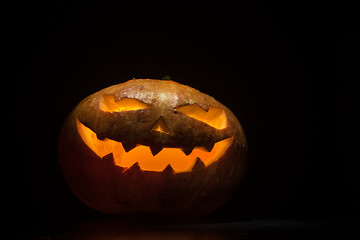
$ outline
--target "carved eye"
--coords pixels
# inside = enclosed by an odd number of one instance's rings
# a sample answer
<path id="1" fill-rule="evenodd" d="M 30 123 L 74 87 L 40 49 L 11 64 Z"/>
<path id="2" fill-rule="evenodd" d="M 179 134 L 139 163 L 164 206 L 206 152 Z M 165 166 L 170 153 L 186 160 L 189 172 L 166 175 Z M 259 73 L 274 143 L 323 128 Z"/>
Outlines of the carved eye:
<path id="1" fill-rule="evenodd" d="M 188 116 L 198 120 L 207 124 L 217 129 L 224 129 L 227 125 L 227 119 L 225 111 L 223 109 L 210 106 L 208 111 L 206 111 L 200 107 L 196 104 L 191 104 L 193 105 L 188 105 L 177 107 L 176 110 Z"/>
<path id="2" fill-rule="evenodd" d="M 102 95 L 99 102 L 99 106 L 102 111 L 109 112 L 115 112 L 128 111 L 142 109 L 146 108 L 149 106 L 147 104 L 142 102 L 139 100 L 131 98 L 123 98 L 115 102 L 114 97 L 115 96 L 111 95 L 105 94 L 106 95 Z"/>

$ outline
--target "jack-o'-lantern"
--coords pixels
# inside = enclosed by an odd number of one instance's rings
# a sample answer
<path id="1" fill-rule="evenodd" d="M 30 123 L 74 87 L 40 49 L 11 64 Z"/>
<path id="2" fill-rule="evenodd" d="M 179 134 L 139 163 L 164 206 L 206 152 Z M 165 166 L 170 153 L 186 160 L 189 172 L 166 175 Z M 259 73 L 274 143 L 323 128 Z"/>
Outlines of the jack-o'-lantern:
<path id="1" fill-rule="evenodd" d="M 144 79 L 135 79 L 124 83 L 108 87 L 91 95 L 80 102 L 65 121 L 59 140 L 59 149 L 60 163 L 64 177 L 75 195 L 89 206 L 102 212 L 116 214 L 141 213 L 205 215 L 222 205 L 235 190 L 243 176 L 247 152 L 247 143 L 242 127 L 232 112 L 213 98 L 190 87 L 171 81 Z"/>

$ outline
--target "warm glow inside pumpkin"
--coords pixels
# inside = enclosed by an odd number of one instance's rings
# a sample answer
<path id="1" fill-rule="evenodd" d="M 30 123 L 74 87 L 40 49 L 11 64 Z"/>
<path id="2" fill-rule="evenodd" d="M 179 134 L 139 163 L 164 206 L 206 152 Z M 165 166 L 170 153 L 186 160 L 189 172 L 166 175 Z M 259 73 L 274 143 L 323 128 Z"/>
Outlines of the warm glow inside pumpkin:
<path id="1" fill-rule="evenodd" d="M 169 133 L 168 127 L 167 127 L 165 122 L 164 121 L 162 117 L 159 118 L 159 119 L 154 125 L 151 130 L 160 132 L 165 133 Z"/>
<path id="2" fill-rule="evenodd" d="M 105 88 L 87 97 L 77 105 L 65 122 L 59 140 L 59 158 L 64 176 L 77 197 L 89 206 L 100 211 L 113 214 L 132 213 L 148 213 L 194 215 L 199 216 L 207 214 L 223 204 L 235 190 L 243 175 L 246 161 L 247 145 L 245 135 L 239 122 L 230 110 L 210 96 L 188 86 L 174 82 L 148 79 L 136 79 Z"/>
<path id="3" fill-rule="evenodd" d="M 82 139 L 92 151 L 96 153 L 101 158 L 113 152 L 114 161 L 116 165 L 126 168 L 129 168 L 137 162 L 143 171 L 156 171 L 161 172 L 170 164 L 176 173 L 190 171 L 199 157 L 207 167 L 225 153 L 231 143 L 232 137 L 225 139 L 214 144 L 214 146 L 210 152 L 203 147 L 195 147 L 191 153 L 187 155 L 179 148 L 163 148 L 159 153 L 154 156 L 148 146 L 139 145 L 128 152 L 125 151 L 121 143 L 110 139 L 99 140 L 94 132 L 90 129 L 84 126 L 81 122 L 77 120 L 77 128 Z M 159 123 L 158 131 L 162 131 Z"/>
<path id="4" fill-rule="evenodd" d="M 223 109 L 215 108 L 211 106 L 209 107 L 209 111 L 206 111 L 198 106 L 194 104 L 192 105 L 187 105 L 176 108 L 176 110 L 181 112 L 189 116 L 205 123 L 217 129 L 222 129 L 226 127 L 227 125 L 227 120 L 226 115 Z"/>
<path id="5" fill-rule="evenodd" d="M 147 104 L 144 103 L 136 99 L 130 98 L 123 98 L 120 100 L 115 102 L 114 97 L 113 95 L 102 95 L 99 102 L 99 106 L 102 111 L 109 112 L 114 112 L 127 111 L 136 110 L 140 109 L 147 108 Z"/>
<path id="6" fill-rule="evenodd" d="M 98 139 L 96 133 L 85 126 L 77 119 L 77 129 L 82 139 L 93 152 L 102 158 L 112 152 L 115 164 L 124 168 L 129 168 L 137 162 L 141 169 L 147 171 L 153 171 L 162 172 L 169 164 L 176 173 L 190 171 L 198 158 L 202 160 L 206 167 L 218 159 L 224 154 L 231 143 L 232 137 L 227 138 L 214 144 L 213 148 L 209 151 L 203 147 L 195 147 L 189 154 L 185 154 L 181 148 L 164 148 L 156 154 L 153 154 L 150 147 L 138 144 L 135 148 L 127 152 L 124 148 L 121 142 L 115 141 L 107 138 L 103 140 Z M 222 129 L 226 127 L 227 123 L 227 119 L 224 110 L 210 106 L 208 112 L 195 104 L 190 105 L 186 105 L 175 108 L 175 110 L 180 112 L 207 124 L 217 129 Z M 147 108 L 148 105 L 136 99 L 130 98 L 125 98 L 115 101 L 113 95 L 103 94 L 99 101 L 99 108 L 105 112 L 109 112 L 132 111 Z M 160 132 L 167 135 L 170 132 L 161 116 L 151 130 Z"/>

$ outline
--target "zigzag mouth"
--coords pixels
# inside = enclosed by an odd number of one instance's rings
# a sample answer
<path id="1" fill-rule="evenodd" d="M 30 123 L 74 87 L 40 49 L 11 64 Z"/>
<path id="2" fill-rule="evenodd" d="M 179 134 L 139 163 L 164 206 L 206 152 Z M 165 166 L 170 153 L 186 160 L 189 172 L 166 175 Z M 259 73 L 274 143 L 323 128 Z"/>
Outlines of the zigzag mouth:
<path id="1" fill-rule="evenodd" d="M 159 148 L 155 149 L 151 147 L 139 144 L 134 146 L 128 146 L 120 142 L 112 140 L 107 138 L 103 140 L 98 139 L 96 133 L 84 125 L 77 119 L 77 128 L 80 135 L 85 144 L 97 155 L 101 158 L 112 153 L 115 164 L 123 168 L 128 169 L 135 164 L 138 164 L 142 171 L 150 171 L 161 172 L 171 167 L 175 173 L 186 172 L 192 171 L 195 164 L 200 159 L 206 167 L 216 161 L 225 153 L 232 142 L 233 137 L 230 137 L 215 143 L 211 150 L 203 147 L 196 147 L 192 149 L 174 148 Z"/>

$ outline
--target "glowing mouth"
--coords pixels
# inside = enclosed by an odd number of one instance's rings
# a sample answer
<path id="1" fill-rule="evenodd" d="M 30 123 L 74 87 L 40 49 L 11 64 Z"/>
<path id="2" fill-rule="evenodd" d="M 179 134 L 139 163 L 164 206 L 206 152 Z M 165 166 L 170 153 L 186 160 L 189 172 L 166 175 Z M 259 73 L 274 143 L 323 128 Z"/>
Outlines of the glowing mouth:
<path id="1" fill-rule="evenodd" d="M 85 126 L 77 119 L 77 128 L 80 135 L 85 144 L 97 155 L 102 158 L 112 152 L 115 164 L 124 168 L 129 168 L 136 163 L 138 163 L 141 169 L 145 171 L 151 171 L 162 172 L 169 164 L 175 172 L 175 173 L 191 171 L 198 157 L 206 166 L 208 166 L 217 160 L 226 152 L 232 141 L 233 137 L 230 137 L 215 143 L 213 148 L 209 151 L 203 147 L 195 147 L 188 155 L 180 148 L 164 148 L 156 153 L 154 153 L 150 147 L 142 145 L 136 145 L 134 148 L 125 150 L 122 143 L 109 139 L 99 140 L 97 137 L 95 132 Z"/>

